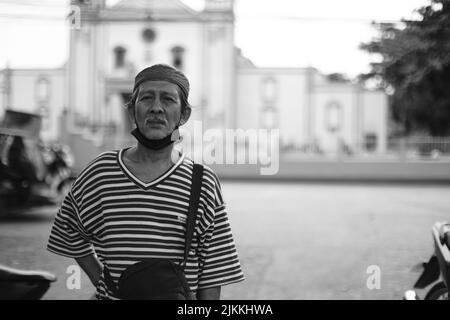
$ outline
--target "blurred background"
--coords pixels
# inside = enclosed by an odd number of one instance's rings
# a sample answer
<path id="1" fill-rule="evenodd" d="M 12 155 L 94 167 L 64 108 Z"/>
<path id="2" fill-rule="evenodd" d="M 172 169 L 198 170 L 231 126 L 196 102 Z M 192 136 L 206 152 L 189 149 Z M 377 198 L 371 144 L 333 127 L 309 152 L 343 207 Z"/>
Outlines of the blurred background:
<path id="1" fill-rule="evenodd" d="M 203 130 L 250 129 L 279 129 L 279 170 L 273 175 L 261 175 L 258 164 L 212 163 L 212 167 L 220 176 L 240 257 L 247 281 L 224 288 L 224 299 L 400 299 L 404 291 L 411 287 L 418 275 L 411 268 L 432 254 L 431 227 L 435 221 L 450 219 L 450 2 L 446 0 L 343 0 L 339 1 L 267 0 L 44 0 L 0 0 L 0 257 L 0 264 L 23 269 L 42 269 L 55 273 L 59 277 L 44 299 L 88 299 L 94 290 L 84 275 L 81 289 L 67 289 L 67 268 L 76 262 L 45 252 L 48 234 L 59 203 L 82 168 L 101 152 L 134 144 L 130 133 L 132 125 L 123 106 L 130 97 L 135 74 L 147 66 L 164 62 L 183 70 L 191 82 L 190 102 L 194 113 L 185 130 L 193 130 L 193 123 L 200 120 Z M 375 288 L 368 285 L 373 265 L 380 269 L 380 285 Z M 248 151 L 248 142 L 233 141 L 231 147 Z"/>

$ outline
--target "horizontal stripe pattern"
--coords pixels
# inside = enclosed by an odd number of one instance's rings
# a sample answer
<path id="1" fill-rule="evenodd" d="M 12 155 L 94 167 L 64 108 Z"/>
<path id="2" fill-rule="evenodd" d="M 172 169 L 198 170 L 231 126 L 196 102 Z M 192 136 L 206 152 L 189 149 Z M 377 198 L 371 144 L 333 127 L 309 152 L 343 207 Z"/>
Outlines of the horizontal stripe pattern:
<path id="1" fill-rule="evenodd" d="M 73 258 L 83 257 L 95 253 L 101 262 L 108 268 L 116 284 L 125 268 L 145 258 L 164 258 L 182 262 L 184 256 L 185 234 L 193 165 L 193 161 L 184 156 L 168 171 L 152 182 L 144 183 L 132 174 L 121 160 L 123 150 L 104 152 L 91 162 L 79 175 L 57 213 L 50 233 L 47 249 L 57 254 Z M 204 171 L 196 223 L 192 245 L 185 271 L 188 282 L 193 291 L 238 282 L 244 279 L 227 214 L 218 177 L 209 167 L 204 166 Z M 101 299 L 117 299 L 107 290 L 103 274 L 97 286 L 97 297 Z"/>

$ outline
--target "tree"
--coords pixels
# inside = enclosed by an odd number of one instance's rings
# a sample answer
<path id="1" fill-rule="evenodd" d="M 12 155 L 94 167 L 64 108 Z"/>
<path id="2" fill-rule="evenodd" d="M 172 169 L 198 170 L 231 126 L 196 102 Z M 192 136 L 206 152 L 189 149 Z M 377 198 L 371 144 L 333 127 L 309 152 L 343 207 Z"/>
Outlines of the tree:
<path id="1" fill-rule="evenodd" d="M 431 0 L 429 5 L 421 8 L 417 11 L 421 18 L 414 21 L 403 20 L 403 27 L 387 23 L 381 23 L 375 24 L 379 31 L 380 37 L 360 46 L 361 49 L 381 56 L 381 62 L 371 64 L 371 72 L 360 76 L 361 81 L 374 80 L 378 87 L 386 90 L 390 95 L 390 104 L 394 120 L 402 123 L 406 134 L 419 130 L 425 130 L 433 136 L 450 135 L 450 0 Z"/>
<path id="2" fill-rule="evenodd" d="M 332 73 L 327 75 L 327 79 L 332 82 L 343 83 L 347 83 L 351 82 L 347 75 L 340 73 Z"/>

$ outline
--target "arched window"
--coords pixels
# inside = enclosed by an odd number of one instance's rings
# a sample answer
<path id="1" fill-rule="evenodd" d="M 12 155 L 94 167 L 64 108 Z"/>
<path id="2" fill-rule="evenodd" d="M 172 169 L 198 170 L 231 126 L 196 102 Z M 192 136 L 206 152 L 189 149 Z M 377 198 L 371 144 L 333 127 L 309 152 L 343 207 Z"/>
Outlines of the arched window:
<path id="1" fill-rule="evenodd" d="M 49 101 L 50 97 L 50 83 L 48 79 L 44 77 L 41 77 L 36 80 L 35 87 L 35 94 L 36 100 L 40 103 L 46 103 Z"/>
<path id="2" fill-rule="evenodd" d="M 121 68 L 125 66 L 125 60 L 126 50 L 125 48 L 121 46 L 118 46 L 114 48 L 114 61 L 115 68 Z"/>
<path id="3" fill-rule="evenodd" d="M 261 124 L 263 128 L 269 129 L 277 127 L 278 119 L 278 112 L 276 106 L 276 101 L 278 97 L 278 83 L 276 79 L 272 76 L 266 76 L 261 80 L 260 87 L 260 93 L 262 101 L 261 118 Z"/>
<path id="4" fill-rule="evenodd" d="M 262 80 L 261 87 L 261 92 L 262 100 L 268 105 L 272 105 L 276 102 L 278 94 L 278 84 L 276 79 L 271 76 L 268 76 Z"/>
<path id="5" fill-rule="evenodd" d="M 327 105 L 325 112 L 325 125 L 330 132 L 335 132 L 341 129 L 342 125 L 343 118 L 342 109 L 340 104 L 336 102 L 332 102 Z"/>
<path id="6" fill-rule="evenodd" d="M 176 68 L 182 70 L 184 66 L 184 54 L 185 50 L 183 47 L 179 46 L 176 46 L 171 49 L 172 57 L 172 65 Z"/>

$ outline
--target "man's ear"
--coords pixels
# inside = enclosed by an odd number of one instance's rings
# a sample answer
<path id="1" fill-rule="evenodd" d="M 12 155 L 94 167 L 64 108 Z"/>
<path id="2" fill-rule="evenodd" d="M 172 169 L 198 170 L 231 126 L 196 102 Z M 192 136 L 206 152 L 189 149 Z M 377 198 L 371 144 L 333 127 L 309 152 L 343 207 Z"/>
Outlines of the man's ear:
<path id="1" fill-rule="evenodd" d="M 131 99 L 127 102 L 125 106 L 127 110 L 129 118 L 132 124 L 136 124 L 137 123 L 136 120 L 135 112 L 136 110 L 135 105 L 136 107 L 137 97 L 139 92 L 139 88 L 138 88 L 134 90 L 131 96 Z"/>
<path id="2" fill-rule="evenodd" d="M 181 116 L 180 125 L 184 125 L 188 120 L 190 118 L 191 112 L 192 111 L 191 107 L 187 106 L 184 108 L 183 108 Z"/>
<path id="3" fill-rule="evenodd" d="M 128 105 L 127 108 L 128 115 L 131 122 L 131 123 L 135 124 L 136 123 L 135 114 L 135 107 L 130 105 Z"/>

